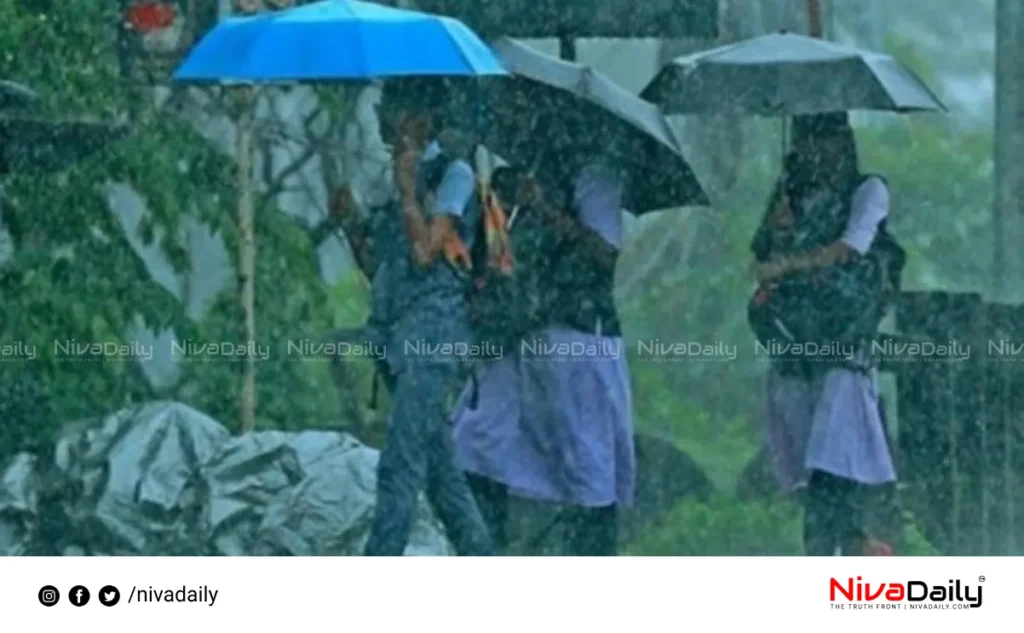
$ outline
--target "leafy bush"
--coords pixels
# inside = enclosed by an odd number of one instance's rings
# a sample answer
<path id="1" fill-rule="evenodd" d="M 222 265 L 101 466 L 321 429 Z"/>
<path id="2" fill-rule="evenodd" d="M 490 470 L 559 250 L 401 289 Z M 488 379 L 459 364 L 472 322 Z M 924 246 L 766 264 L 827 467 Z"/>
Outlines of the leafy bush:
<path id="1" fill-rule="evenodd" d="M 802 532 L 802 512 L 796 504 L 786 500 L 763 501 L 742 501 L 730 496 L 721 496 L 704 503 L 692 501 L 683 503 L 656 529 L 627 549 L 626 554 L 637 556 L 792 556 L 803 555 Z M 902 556 L 934 556 L 940 554 L 921 534 L 911 515 L 905 514 Z"/>
<path id="2" fill-rule="evenodd" d="M 721 496 L 707 503 L 687 502 L 680 505 L 665 521 L 662 526 L 628 549 L 626 554 L 641 556 L 791 556 L 803 554 L 800 511 L 791 504 L 783 502 L 744 502 L 728 496 Z"/>

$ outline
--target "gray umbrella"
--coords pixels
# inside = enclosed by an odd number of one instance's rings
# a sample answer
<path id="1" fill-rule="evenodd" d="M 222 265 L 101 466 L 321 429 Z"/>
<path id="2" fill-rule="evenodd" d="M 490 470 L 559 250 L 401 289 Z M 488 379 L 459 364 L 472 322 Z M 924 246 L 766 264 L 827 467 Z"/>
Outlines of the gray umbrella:
<path id="1" fill-rule="evenodd" d="M 879 110 L 903 112 L 947 110 L 936 95 L 909 69 L 889 55 L 867 51 L 819 39 L 792 34 L 780 33 L 758 37 L 715 49 L 677 58 L 664 67 L 641 93 L 642 97 L 660 105 L 670 114 L 702 114 L 728 111 L 738 114 L 780 116 L 854 110 Z"/>
<path id="2" fill-rule="evenodd" d="M 0 115 L 0 175 L 18 171 L 25 171 L 37 169 L 61 169 L 100 149 L 107 144 L 125 136 L 128 130 L 126 126 L 86 121 L 53 121 L 42 119 L 4 115 Z"/>
<path id="3" fill-rule="evenodd" d="M 0 110 L 26 109 L 31 107 L 39 102 L 39 96 L 36 92 L 25 86 L 8 80 L 0 80 Z"/>
<path id="4" fill-rule="evenodd" d="M 489 97 L 497 100 L 495 108 L 515 102 L 544 109 L 555 118 L 560 113 L 581 114 L 590 130 L 616 141 L 616 156 L 627 168 L 627 181 L 639 184 L 626 187 L 624 206 L 635 214 L 679 206 L 708 206 L 709 199 L 683 155 L 680 144 L 668 121 L 657 107 L 638 98 L 592 68 L 552 57 L 508 38 L 502 38 L 492 44 L 503 64 L 513 75 L 512 81 L 506 78 L 490 84 Z M 516 138 L 524 132 L 519 129 L 502 129 L 502 120 L 497 120 L 491 129 L 500 155 L 525 165 L 531 164 L 537 156 L 516 156 L 515 151 L 538 150 L 538 144 L 525 145 L 502 141 Z M 506 90 L 515 91 L 516 95 L 509 95 Z"/>

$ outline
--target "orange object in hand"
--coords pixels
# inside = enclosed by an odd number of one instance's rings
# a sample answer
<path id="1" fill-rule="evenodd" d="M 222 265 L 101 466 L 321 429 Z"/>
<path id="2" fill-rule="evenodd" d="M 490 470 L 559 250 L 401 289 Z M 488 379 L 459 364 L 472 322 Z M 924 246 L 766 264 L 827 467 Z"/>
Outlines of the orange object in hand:
<path id="1" fill-rule="evenodd" d="M 507 216 L 500 201 L 488 184 L 481 183 L 480 189 L 482 198 L 484 202 L 484 222 L 486 242 L 489 264 L 505 275 L 511 275 L 514 265 L 510 240 L 507 231 Z"/>
<path id="2" fill-rule="evenodd" d="M 463 242 L 457 233 L 450 233 L 446 235 L 442 244 L 442 250 L 445 257 L 449 262 L 455 266 L 468 271 L 472 270 L 472 261 L 468 251 Z"/>

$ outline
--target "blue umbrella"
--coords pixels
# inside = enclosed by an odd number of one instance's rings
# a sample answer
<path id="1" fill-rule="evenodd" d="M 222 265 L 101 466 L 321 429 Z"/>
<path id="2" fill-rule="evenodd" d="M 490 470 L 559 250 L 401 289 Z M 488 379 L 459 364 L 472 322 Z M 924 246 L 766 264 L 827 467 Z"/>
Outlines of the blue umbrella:
<path id="1" fill-rule="evenodd" d="M 326 0 L 286 10 L 224 20 L 202 39 L 174 74 L 175 81 L 199 81 L 274 82 L 349 80 L 417 76 L 478 76 L 507 74 L 498 59 L 477 35 L 456 19 L 354 0 Z"/>

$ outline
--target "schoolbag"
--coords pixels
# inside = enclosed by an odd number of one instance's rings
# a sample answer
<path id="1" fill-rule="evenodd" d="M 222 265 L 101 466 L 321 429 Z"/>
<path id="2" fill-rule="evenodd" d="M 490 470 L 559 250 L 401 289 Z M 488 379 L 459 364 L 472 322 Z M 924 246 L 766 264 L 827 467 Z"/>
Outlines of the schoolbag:
<path id="1" fill-rule="evenodd" d="M 879 225 L 877 234 L 868 253 L 808 274 L 790 276 L 780 280 L 769 289 L 759 288 L 748 305 L 748 321 L 758 341 L 770 350 L 779 349 L 770 345 L 779 343 L 852 344 L 857 344 L 874 338 L 880 325 L 899 294 L 902 274 L 906 261 L 906 252 L 887 228 L 887 223 L 884 219 Z M 787 357 L 785 353 L 773 356 L 776 369 L 784 375 L 806 375 L 809 367 L 803 354 Z M 849 359 L 842 355 L 836 358 L 819 357 L 814 359 L 818 368 L 849 364 Z M 872 176 L 868 174 L 859 181 L 858 186 Z"/>
<path id="2" fill-rule="evenodd" d="M 512 352 L 528 334 L 544 325 L 547 301 L 544 278 L 549 272 L 550 255 L 556 250 L 556 236 L 537 215 L 521 208 L 514 217 L 507 214 L 501 200 L 485 181 L 481 181 L 479 187 L 482 218 L 471 256 L 473 267 L 472 283 L 469 290 L 469 314 L 471 327 L 482 352 L 495 358 Z"/>
<path id="3" fill-rule="evenodd" d="M 536 214 L 523 213 L 512 222 L 503 202 L 486 179 L 478 178 L 474 203 L 478 221 L 472 246 L 467 249 L 461 239 L 453 235 L 443 245 L 444 257 L 448 264 L 467 277 L 467 295 L 470 323 L 479 355 L 485 358 L 496 358 L 512 351 L 526 334 L 541 324 L 543 299 L 539 284 L 543 266 L 536 256 L 552 251 Z M 451 161 L 442 155 L 425 166 L 425 184 L 432 191 L 439 185 Z M 514 249 L 513 242 L 520 246 Z"/>

